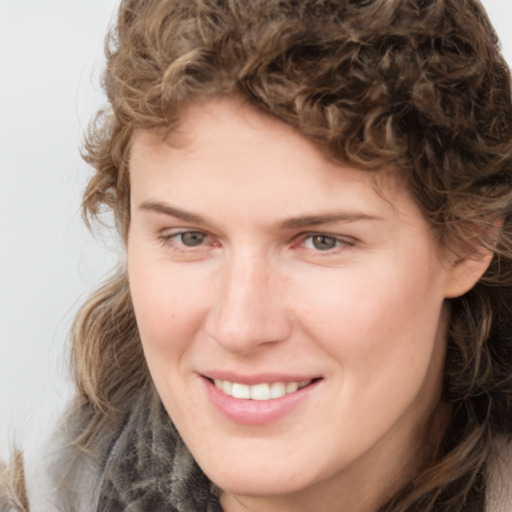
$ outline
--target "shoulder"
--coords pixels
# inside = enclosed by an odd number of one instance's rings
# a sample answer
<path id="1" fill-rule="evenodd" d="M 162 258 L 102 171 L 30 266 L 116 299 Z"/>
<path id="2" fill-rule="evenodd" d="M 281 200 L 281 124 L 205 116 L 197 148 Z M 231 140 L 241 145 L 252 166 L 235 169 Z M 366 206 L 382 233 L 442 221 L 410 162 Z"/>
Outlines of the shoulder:
<path id="1" fill-rule="evenodd" d="M 156 391 L 151 387 L 134 402 L 127 422 L 116 439 L 105 465 L 98 505 L 99 510 L 119 511 L 134 510 L 161 510 L 205 512 L 218 512 L 222 511 L 217 496 L 211 491 L 211 483 L 196 462 L 184 443 L 168 415 Z"/>
<path id="2" fill-rule="evenodd" d="M 102 466 L 105 458 L 108 454 L 109 442 L 108 438 L 98 444 L 96 449 L 92 452 L 85 452 L 76 448 L 74 441 L 83 419 L 81 412 L 76 408 L 71 414 L 67 414 L 48 438 L 43 440 L 40 445 L 25 454 L 25 473 L 27 494 L 30 512 L 88 512 L 95 510 L 102 476 Z"/>
<path id="3" fill-rule="evenodd" d="M 27 492 L 30 512 L 90 512 L 96 510 L 120 511 L 129 510 L 177 510 L 201 512 L 218 512 L 222 510 L 217 495 L 211 491 L 211 483 L 191 455 L 172 423 L 156 392 L 152 389 L 142 390 L 137 398 L 130 402 L 130 411 L 117 428 L 106 429 L 103 434 L 87 445 L 94 447 L 86 452 L 78 447 L 74 441 L 87 430 L 89 415 L 83 410 L 76 409 L 62 421 L 61 425 L 33 458 L 26 457 Z"/>
<path id="4" fill-rule="evenodd" d="M 487 489 L 487 495 L 486 512 L 512 512 L 512 440 L 499 439 L 495 445 L 495 450 L 489 462 L 488 470 L 489 474 Z"/>
<path id="5" fill-rule="evenodd" d="M 0 462 L 0 512 L 10 512 L 15 510 L 11 505 L 12 501 L 10 497 L 7 480 L 8 478 L 7 472 L 7 468 L 5 464 L 1 459 Z"/>

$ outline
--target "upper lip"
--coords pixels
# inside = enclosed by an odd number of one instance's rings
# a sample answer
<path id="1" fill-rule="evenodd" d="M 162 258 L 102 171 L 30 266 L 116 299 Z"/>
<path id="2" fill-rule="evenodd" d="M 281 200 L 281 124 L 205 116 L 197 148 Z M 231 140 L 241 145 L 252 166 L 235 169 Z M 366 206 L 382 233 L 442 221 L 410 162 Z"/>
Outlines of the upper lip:
<path id="1" fill-rule="evenodd" d="M 320 378 L 320 375 L 313 375 L 282 373 L 263 373 L 248 375 L 242 374 L 235 372 L 220 370 L 213 370 L 200 373 L 202 376 L 212 380 L 215 379 L 224 380 L 249 385 L 253 385 L 262 383 L 285 382 L 283 383 L 294 382 L 298 382 Z"/>

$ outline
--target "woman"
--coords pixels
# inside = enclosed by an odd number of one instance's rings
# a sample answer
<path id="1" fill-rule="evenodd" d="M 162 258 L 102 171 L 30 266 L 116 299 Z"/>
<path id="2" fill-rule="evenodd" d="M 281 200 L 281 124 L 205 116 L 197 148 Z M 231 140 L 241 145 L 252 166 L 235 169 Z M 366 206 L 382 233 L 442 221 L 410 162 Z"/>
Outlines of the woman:
<path id="1" fill-rule="evenodd" d="M 508 482 L 512 371 L 511 276 L 512 113 L 509 72 L 497 48 L 497 39 L 482 8 L 475 0 L 388 1 L 257 1 L 125 0 L 108 51 L 104 84 L 110 107 L 97 118 L 86 141 L 84 156 L 96 171 L 87 188 L 83 203 L 86 220 L 111 210 L 126 248 L 126 263 L 81 309 L 72 333 L 77 399 L 41 467 L 26 469 L 30 510 L 326 511 L 507 511 L 512 507 Z"/>

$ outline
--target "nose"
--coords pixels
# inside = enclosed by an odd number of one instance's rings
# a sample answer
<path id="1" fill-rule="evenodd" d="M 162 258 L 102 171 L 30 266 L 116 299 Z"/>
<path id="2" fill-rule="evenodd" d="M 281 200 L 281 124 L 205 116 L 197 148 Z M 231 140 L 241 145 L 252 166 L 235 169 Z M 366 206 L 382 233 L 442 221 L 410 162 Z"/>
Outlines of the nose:
<path id="1" fill-rule="evenodd" d="M 282 342 L 288 339 L 292 330 L 292 318 L 285 299 L 286 282 L 275 267 L 271 265 L 267 259 L 250 254 L 231 256 L 231 258 L 216 277 L 215 296 L 216 302 L 211 309 L 206 320 L 206 329 L 209 336 L 226 350 L 235 353 L 246 355 L 265 346 Z"/>

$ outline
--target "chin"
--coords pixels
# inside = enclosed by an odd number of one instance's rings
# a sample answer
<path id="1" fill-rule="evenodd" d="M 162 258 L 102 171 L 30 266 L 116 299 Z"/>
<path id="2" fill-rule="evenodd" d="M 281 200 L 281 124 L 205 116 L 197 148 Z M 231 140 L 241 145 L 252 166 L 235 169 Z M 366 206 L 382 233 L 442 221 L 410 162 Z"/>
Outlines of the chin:
<path id="1" fill-rule="evenodd" d="M 303 464 L 281 457 L 271 457 L 251 459 L 248 455 L 236 459 L 224 458 L 223 462 L 219 463 L 219 459 L 201 464 L 203 470 L 212 482 L 224 491 L 235 495 L 259 497 L 272 496 L 281 496 L 294 494 L 309 487 L 317 482 L 317 476 L 322 480 L 319 469 L 312 466 L 310 458 Z"/>
<path id="2" fill-rule="evenodd" d="M 216 473 L 207 476 L 223 491 L 240 496 L 263 497 L 279 496 L 290 495 L 298 492 L 308 487 L 307 483 L 301 479 L 296 475 L 276 474 L 267 470 L 264 475 L 249 468 L 245 467 L 238 475 Z"/>

